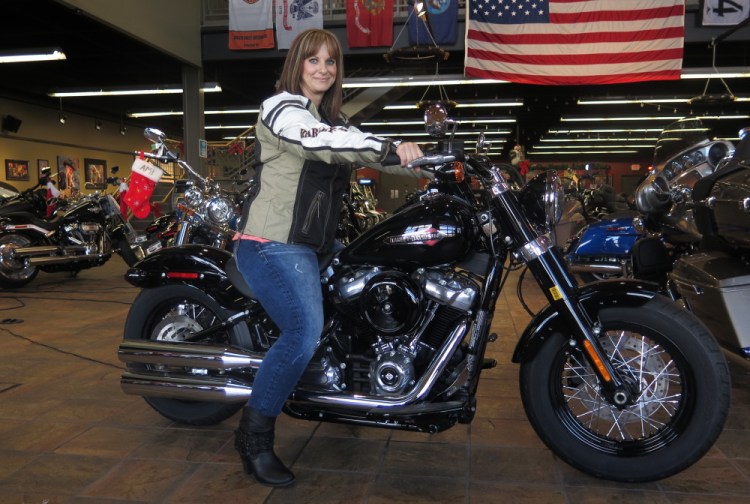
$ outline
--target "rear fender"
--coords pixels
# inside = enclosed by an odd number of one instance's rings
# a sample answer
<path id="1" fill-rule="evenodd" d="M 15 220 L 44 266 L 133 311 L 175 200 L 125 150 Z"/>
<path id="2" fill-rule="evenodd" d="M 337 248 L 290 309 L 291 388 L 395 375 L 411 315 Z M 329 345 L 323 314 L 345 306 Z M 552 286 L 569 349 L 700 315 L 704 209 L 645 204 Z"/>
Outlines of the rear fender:
<path id="1" fill-rule="evenodd" d="M 636 280 L 607 280 L 587 284 L 578 289 L 579 302 L 593 319 L 600 309 L 612 306 L 638 307 L 643 305 L 657 295 L 656 285 Z M 564 334 L 569 332 L 565 321 L 556 308 L 548 304 L 530 322 L 516 346 L 512 359 L 513 363 L 520 363 L 533 358 L 548 336 L 558 332 Z"/>
<path id="2" fill-rule="evenodd" d="M 232 257 L 231 253 L 225 250 L 196 244 L 188 244 L 177 247 L 169 247 L 161 249 L 149 255 L 129 269 L 125 275 L 125 280 L 136 287 L 145 288 L 152 288 L 165 285 L 178 284 L 186 284 L 195 286 L 219 299 L 230 303 L 242 297 L 239 291 L 232 285 L 225 271 L 227 261 Z"/>

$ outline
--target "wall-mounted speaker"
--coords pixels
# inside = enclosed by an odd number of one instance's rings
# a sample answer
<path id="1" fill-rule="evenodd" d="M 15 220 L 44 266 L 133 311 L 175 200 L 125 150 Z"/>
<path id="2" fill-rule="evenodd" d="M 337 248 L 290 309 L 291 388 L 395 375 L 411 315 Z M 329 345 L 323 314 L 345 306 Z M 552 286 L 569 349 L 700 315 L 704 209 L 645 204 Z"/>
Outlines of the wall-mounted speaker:
<path id="1" fill-rule="evenodd" d="M 2 130 L 13 133 L 17 133 L 22 123 L 22 120 L 10 115 L 8 115 L 2 118 Z"/>

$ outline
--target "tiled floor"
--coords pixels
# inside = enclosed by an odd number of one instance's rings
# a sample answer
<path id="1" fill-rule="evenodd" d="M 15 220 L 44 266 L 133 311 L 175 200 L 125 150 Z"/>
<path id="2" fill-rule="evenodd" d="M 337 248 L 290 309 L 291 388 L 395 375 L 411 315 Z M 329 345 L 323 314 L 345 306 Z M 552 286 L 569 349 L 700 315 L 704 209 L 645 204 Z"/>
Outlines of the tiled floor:
<path id="1" fill-rule="evenodd" d="M 505 503 L 750 503 L 750 365 L 730 358 L 734 388 L 729 423 L 713 450 L 693 467 L 665 481 L 637 485 L 617 484 L 588 477 L 556 459 L 536 437 L 526 419 L 518 393 L 517 366 L 510 362 L 510 352 L 529 318 L 516 300 L 512 281 L 499 302 L 493 328 L 501 337 L 489 349 L 500 365 L 483 373 L 477 415 L 471 426 L 461 425 L 435 435 L 299 421 L 282 416 L 278 428 L 280 456 L 292 466 L 298 481 L 291 488 L 271 490 L 244 474 L 232 444 L 237 417 L 210 428 L 187 428 L 168 421 L 149 408 L 140 397 L 123 395 L 118 382 L 123 366 L 115 356 L 128 306 L 138 291 L 122 281 L 125 264 L 116 256 L 105 267 L 81 272 L 76 279 L 63 274 L 41 274 L 28 288 L 0 292 L 0 417 L 0 503 L 112 503 L 135 502 L 184 503 Z M 534 285 L 524 288 L 531 307 L 542 307 Z"/>

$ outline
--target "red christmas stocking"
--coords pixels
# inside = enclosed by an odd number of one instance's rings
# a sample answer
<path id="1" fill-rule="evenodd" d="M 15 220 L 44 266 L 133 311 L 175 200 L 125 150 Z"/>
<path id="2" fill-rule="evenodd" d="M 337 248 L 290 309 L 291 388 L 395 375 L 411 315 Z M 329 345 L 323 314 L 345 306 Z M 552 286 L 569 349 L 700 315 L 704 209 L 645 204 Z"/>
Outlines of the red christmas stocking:
<path id="1" fill-rule="evenodd" d="M 162 170 L 144 160 L 136 159 L 133 164 L 129 186 L 123 197 L 123 201 L 127 204 L 135 217 L 141 219 L 147 217 L 151 210 L 150 199 L 156 184 L 163 174 Z"/>

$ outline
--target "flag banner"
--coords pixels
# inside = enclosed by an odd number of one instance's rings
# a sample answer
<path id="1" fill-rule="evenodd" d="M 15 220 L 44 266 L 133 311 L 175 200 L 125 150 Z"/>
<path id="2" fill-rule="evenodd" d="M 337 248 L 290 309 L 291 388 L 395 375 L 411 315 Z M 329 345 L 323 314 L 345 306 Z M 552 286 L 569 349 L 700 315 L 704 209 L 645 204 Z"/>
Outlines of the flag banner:
<path id="1" fill-rule="evenodd" d="M 276 0 L 276 14 L 275 18 L 277 43 L 278 49 L 289 49 L 293 40 L 297 34 L 308 29 L 314 28 L 323 29 L 322 0 Z"/>
<path id="2" fill-rule="evenodd" d="M 408 7 L 408 36 L 410 45 L 452 45 L 456 43 L 457 39 L 458 11 L 458 0 L 425 0 L 423 4 L 427 13 L 426 20 L 419 19 L 413 11 L 414 7 L 411 1 Z"/>
<path id="3" fill-rule="evenodd" d="M 750 9 L 750 0 L 703 0 L 702 23 L 705 26 L 733 26 L 738 24 L 748 18 L 748 13 Z"/>
<path id="4" fill-rule="evenodd" d="M 351 0 L 346 7 L 347 44 L 350 48 L 363 47 L 392 46 L 393 40 L 394 0 Z"/>
<path id="5" fill-rule="evenodd" d="M 229 0 L 229 50 L 250 50 L 274 48 L 273 23 L 273 0 Z"/>
<path id="6" fill-rule="evenodd" d="M 469 0 L 466 11 L 467 23 L 465 65 L 465 74 L 473 77 L 543 85 L 611 84 L 643 81 L 680 79 L 683 55 L 685 9 L 683 0 Z"/>

